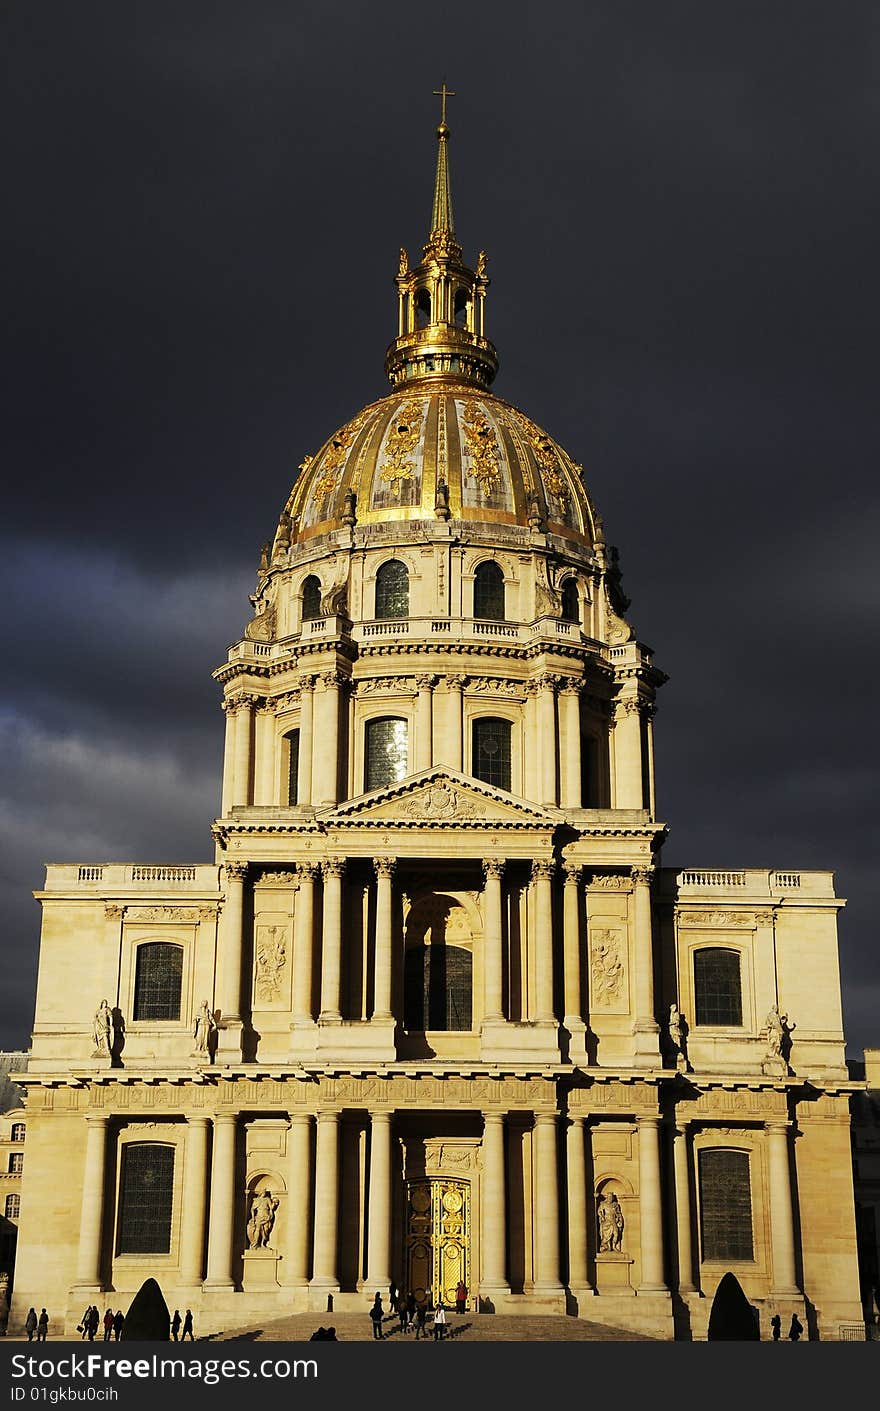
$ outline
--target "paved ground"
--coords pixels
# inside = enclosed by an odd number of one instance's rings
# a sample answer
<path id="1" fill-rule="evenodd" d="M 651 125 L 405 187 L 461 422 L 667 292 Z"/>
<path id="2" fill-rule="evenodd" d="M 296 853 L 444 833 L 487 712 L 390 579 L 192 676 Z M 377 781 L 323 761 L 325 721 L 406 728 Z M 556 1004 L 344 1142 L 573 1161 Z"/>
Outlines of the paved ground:
<path id="1" fill-rule="evenodd" d="M 447 1336 L 454 1341 L 481 1342 L 512 1341 L 653 1341 L 643 1334 L 612 1328 L 602 1324 L 559 1315 L 538 1317 L 467 1313 L 462 1316 L 450 1312 Z M 320 1324 L 334 1324 L 339 1341 L 371 1341 L 373 1336 L 366 1306 L 364 1312 L 329 1314 L 300 1313 L 229 1332 L 215 1334 L 210 1341 L 307 1341 Z M 384 1340 L 390 1343 L 412 1344 L 415 1333 L 401 1334 L 398 1319 L 386 1319 L 383 1325 Z"/>

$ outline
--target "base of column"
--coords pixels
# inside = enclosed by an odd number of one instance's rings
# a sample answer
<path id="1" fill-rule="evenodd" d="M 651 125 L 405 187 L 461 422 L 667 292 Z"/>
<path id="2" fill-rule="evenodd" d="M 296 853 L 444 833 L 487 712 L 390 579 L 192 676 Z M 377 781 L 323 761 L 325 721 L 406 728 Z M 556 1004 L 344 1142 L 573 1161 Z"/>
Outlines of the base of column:
<path id="1" fill-rule="evenodd" d="M 588 1059 L 586 1044 L 587 1027 L 581 1019 L 573 1016 L 566 1016 L 563 1020 L 563 1028 L 568 1034 L 568 1060 L 576 1064 L 586 1064 Z"/>
<path id="2" fill-rule="evenodd" d="M 388 1020 L 356 1021 L 326 1021 L 319 1019 L 316 1032 L 316 1053 L 320 1056 L 325 1054 L 335 1060 L 343 1058 L 352 1061 L 388 1061 L 396 1058 L 395 1025 L 393 1018 Z"/>
<path id="3" fill-rule="evenodd" d="M 659 1026 L 654 1020 L 640 1019 L 635 1022 L 632 1033 L 634 1040 L 633 1063 L 636 1068 L 659 1068 L 662 1064 L 659 1047 L 659 1039 L 660 1031 Z"/>
<path id="4" fill-rule="evenodd" d="M 242 1048 L 243 1026 L 241 1019 L 229 1019 L 219 1025 L 217 1044 L 213 1059 L 214 1065 L 221 1065 L 231 1063 L 240 1063 L 242 1059 Z"/>
<path id="5" fill-rule="evenodd" d="M 539 1061 L 549 1063 L 560 1063 L 559 1031 L 555 1021 L 499 1022 L 488 1021 L 482 1024 L 480 1032 L 481 1042 L 480 1057 L 485 1061 L 508 1060 Z"/>
<path id="6" fill-rule="evenodd" d="M 231 1292 L 235 1291 L 236 1287 L 234 1281 L 230 1280 L 206 1281 L 202 1285 L 202 1292 L 208 1294 Z"/>

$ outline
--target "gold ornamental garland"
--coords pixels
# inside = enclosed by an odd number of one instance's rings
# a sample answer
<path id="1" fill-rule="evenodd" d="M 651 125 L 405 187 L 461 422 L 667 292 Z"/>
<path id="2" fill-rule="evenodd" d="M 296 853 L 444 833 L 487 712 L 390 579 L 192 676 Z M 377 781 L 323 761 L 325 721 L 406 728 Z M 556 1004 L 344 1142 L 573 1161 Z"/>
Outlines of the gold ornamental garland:
<path id="1" fill-rule="evenodd" d="M 569 498 L 569 491 L 562 473 L 556 447 L 551 438 L 523 413 L 517 411 L 517 415 L 531 446 L 537 462 L 545 488 L 564 511 L 567 506 Z"/>
<path id="2" fill-rule="evenodd" d="M 476 403 L 469 401 L 465 404 L 463 423 L 466 439 L 466 448 L 471 458 L 471 468 L 480 485 L 484 497 L 488 498 L 498 482 L 500 475 L 500 450 L 496 434 L 490 422 Z"/>
<path id="3" fill-rule="evenodd" d="M 412 458 L 420 440 L 425 402 L 415 399 L 407 402 L 395 413 L 388 431 L 384 450 L 383 463 L 380 479 L 391 486 L 394 496 L 399 500 L 404 482 L 412 480 L 414 472 Z"/>
<path id="4" fill-rule="evenodd" d="M 371 413 L 371 409 L 366 409 L 348 423 L 333 437 L 329 448 L 322 461 L 320 473 L 315 482 L 313 491 L 315 498 L 323 504 L 332 492 L 337 488 L 352 445 Z"/>

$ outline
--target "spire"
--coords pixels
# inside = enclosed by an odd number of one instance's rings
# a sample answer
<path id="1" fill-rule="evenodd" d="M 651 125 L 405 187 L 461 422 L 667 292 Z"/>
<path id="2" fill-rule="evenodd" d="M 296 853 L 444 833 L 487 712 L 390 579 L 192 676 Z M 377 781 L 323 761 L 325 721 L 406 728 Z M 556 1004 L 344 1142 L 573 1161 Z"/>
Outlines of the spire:
<path id="1" fill-rule="evenodd" d="M 440 90 L 435 90 L 433 95 L 441 97 L 441 120 L 437 129 L 438 151 L 431 224 L 429 240 L 442 233 L 454 238 L 454 229 L 449 171 L 448 146 L 450 131 L 446 123 L 446 101 L 449 96 L 456 96 L 454 91 L 448 90 L 444 79 Z"/>

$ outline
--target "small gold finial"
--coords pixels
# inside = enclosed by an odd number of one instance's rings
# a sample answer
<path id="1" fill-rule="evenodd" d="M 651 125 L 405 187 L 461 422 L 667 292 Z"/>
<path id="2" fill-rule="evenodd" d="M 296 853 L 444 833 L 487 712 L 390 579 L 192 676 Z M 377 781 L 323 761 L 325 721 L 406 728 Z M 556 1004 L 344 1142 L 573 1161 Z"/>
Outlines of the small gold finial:
<path id="1" fill-rule="evenodd" d="M 441 126 L 446 126 L 446 101 L 449 96 L 457 96 L 454 90 L 448 90 L 444 79 L 441 85 L 441 90 L 433 90 L 433 96 L 439 96 L 441 99 L 441 116 L 440 120 Z"/>

